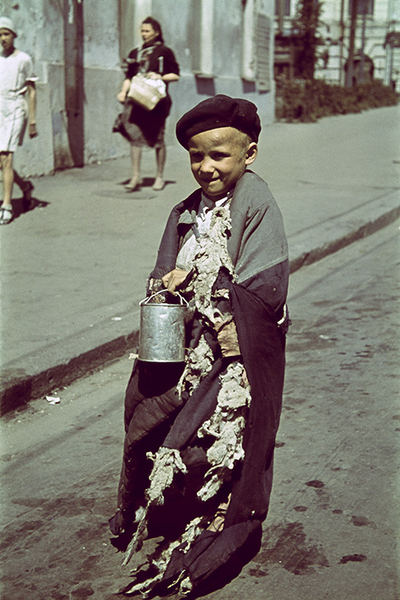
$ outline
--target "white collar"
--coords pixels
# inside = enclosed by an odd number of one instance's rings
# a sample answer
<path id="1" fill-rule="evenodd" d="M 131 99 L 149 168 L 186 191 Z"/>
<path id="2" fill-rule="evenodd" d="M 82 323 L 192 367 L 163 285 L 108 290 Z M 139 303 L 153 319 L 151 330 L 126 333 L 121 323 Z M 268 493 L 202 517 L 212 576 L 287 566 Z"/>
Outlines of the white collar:
<path id="1" fill-rule="evenodd" d="M 199 207 L 199 213 L 206 209 L 212 210 L 216 207 L 222 206 L 229 201 L 232 197 L 234 191 L 229 191 L 224 197 L 217 200 L 213 200 L 209 198 L 202 192 L 201 197 L 201 201 Z"/>

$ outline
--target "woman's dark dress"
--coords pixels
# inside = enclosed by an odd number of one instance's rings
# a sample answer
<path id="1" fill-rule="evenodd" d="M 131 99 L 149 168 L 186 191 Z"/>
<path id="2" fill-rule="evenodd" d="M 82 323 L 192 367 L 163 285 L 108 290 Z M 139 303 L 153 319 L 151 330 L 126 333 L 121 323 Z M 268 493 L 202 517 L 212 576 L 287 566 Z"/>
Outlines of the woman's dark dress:
<path id="1" fill-rule="evenodd" d="M 162 145 L 166 118 L 169 114 L 172 102 L 168 92 L 168 83 L 167 85 L 167 96 L 160 101 L 153 110 L 149 111 L 137 104 L 129 102 L 126 107 L 124 121 L 125 137 L 134 145 L 156 147 Z M 126 76 L 129 80 L 138 73 L 156 72 L 162 75 L 169 73 L 179 74 L 179 66 L 172 50 L 160 42 L 150 42 L 139 48 L 135 48 L 130 52 L 127 61 Z"/>

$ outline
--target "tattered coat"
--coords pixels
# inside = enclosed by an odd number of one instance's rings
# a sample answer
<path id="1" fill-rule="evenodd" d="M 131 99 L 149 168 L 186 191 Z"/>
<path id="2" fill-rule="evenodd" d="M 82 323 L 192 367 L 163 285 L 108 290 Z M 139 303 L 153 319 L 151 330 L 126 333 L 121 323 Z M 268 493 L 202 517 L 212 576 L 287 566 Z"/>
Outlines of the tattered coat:
<path id="1" fill-rule="evenodd" d="M 139 548 L 146 533 L 157 535 L 161 532 L 173 541 L 157 563 L 158 572 L 147 588 L 143 583 L 132 585 L 128 592 L 151 590 L 153 585 L 177 586 L 182 594 L 206 583 L 213 575 L 239 556 L 246 562 L 246 542 L 258 536 L 267 513 L 271 488 L 274 445 L 280 417 L 284 372 L 284 351 L 287 320 L 285 305 L 288 282 L 288 249 L 280 211 L 266 183 L 253 172 L 247 170 L 237 183 L 229 205 L 215 210 L 210 235 L 195 262 L 188 293 L 194 309 L 187 326 L 188 358 L 185 365 L 151 365 L 137 361 L 127 388 L 125 407 L 125 448 L 119 490 L 119 512 L 110 522 L 113 532 L 120 535 L 113 544 L 124 550 L 128 544 L 128 558 Z M 148 280 L 153 283 L 175 268 L 179 249 L 192 233 L 201 199 L 201 190 L 197 190 L 172 210 L 161 242 L 155 267 Z M 239 356 L 227 357 L 222 355 L 213 321 L 213 314 L 233 314 L 240 351 Z M 208 531 L 207 521 L 228 497 L 229 501 L 222 531 Z M 195 285 L 215 270 L 208 294 L 198 291 Z M 236 444 L 220 446 L 227 432 L 236 431 Z M 169 480 L 162 483 L 162 494 L 155 492 L 153 483 L 161 475 Z M 163 516 L 157 527 L 157 512 L 154 505 L 165 503 Z M 174 512 L 179 516 L 171 530 L 166 526 Z M 146 504 L 146 516 L 141 512 Z"/>

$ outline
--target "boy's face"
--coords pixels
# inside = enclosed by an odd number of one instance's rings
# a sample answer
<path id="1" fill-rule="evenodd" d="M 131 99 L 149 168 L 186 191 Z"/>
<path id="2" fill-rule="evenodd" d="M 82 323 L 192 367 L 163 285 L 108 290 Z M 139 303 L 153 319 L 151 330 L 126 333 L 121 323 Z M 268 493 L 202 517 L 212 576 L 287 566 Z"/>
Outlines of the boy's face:
<path id="1" fill-rule="evenodd" d="M 189 141 L 189 151 L 192 173 L 207 197 L 216 200 L 225 196 L 230 189 L 232 189 L 247 167 L 255 160 L 257 153 L 257 146 L 255 142 L 250 142 L 245 134 L 232 127 L 223 127 L 205 131 L 194 135 Z"/>
<path id="2" fill-rule="evenodd" d="M 13 47 L 14 41 L 14 34 L 9 30 L 5 28 L 1 28 L 0 31 L 0 42 L 2 47 L 5 52 L 9 52 Z"/>

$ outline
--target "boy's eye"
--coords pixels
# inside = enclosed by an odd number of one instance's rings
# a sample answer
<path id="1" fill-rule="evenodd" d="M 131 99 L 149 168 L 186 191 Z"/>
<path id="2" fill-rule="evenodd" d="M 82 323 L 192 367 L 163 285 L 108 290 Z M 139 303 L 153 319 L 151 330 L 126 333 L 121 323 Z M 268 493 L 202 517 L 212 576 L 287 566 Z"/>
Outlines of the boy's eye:
<path id="1" fill-rule="evenodd" d="M 211 154 L 211 158 L 215 160 L 222 160 L 228 156 L 228 154 L 221 152 L 215 152 Z"/>
<path id="2" fill-rule="evenodd" d="M 203 153 L 199 152 L 190 152 L 190 159 L 191 163 L 198 163 L 204 160 L 205 156 Z M 230 155 L 224 152 L 211 152 L 209 155 L 210 158 L 215 161 L 220 161 L 229 156 Z"/>

